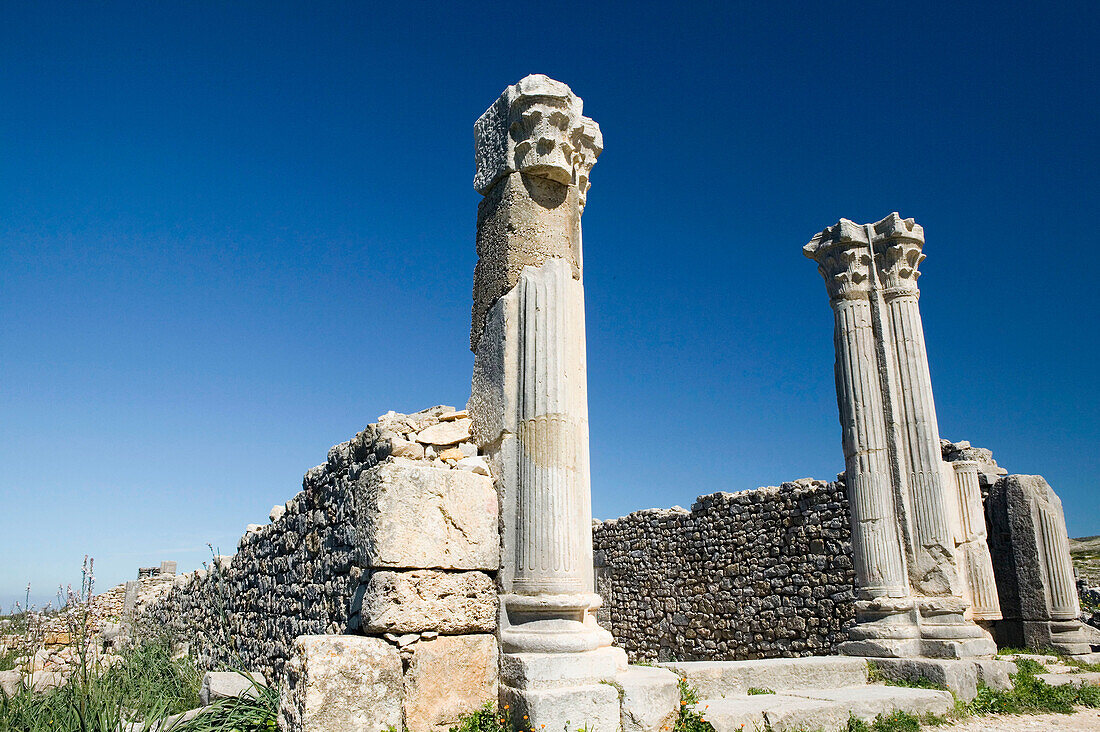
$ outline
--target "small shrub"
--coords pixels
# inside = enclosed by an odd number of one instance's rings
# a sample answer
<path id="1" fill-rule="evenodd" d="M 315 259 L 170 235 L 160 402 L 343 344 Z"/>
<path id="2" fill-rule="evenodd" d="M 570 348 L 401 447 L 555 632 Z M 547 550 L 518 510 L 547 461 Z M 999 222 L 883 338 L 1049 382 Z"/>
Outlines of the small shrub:
<path id="1" fill-rule="evenodd" d="M 688 682 L 686 678 L 681 678 L 678 683 L 680 695 L 680 708 L 678 716 L 673 726 L 673 732 L 715 732 L 713 725 L 705 720 L 699 712 L 695 711 L 694 707 L 699 703 L 697 692 Z"/>
<path id="2" fill-rule="evenodd" d="M 767 688 L 755 687 L 751 687 L 747 689 L 747 695 L 763 695 L 776 694 L 773 690 Z"/>

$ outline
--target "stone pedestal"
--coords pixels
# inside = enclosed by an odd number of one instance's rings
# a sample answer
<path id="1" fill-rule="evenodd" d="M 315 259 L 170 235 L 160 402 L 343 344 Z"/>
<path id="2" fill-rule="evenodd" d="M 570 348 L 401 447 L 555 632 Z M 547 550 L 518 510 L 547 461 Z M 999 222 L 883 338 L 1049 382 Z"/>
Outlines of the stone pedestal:
<path id="1" fill-rule="evenodd" d="M 924 229 L 895 213 L 874 224 L 859 225 L 845 219 L 821 232 L 803 248 L 806 256 L 816 261 L 826 283 L 835 317 L 836 383 L 852 521 L 857 587 L 857 623 L 841 650 L 845 654 L 890 657 L 919 656 L 962 658 L 992 655 L 996 649 L 989 634 L 970 619 L 958 567 L 952 518 L 958 502 L 956 486 L 943 479 L 941 449 L 916 288 Z M 974 535 L 970 543 L 983 544 L 983 537 Z"/>

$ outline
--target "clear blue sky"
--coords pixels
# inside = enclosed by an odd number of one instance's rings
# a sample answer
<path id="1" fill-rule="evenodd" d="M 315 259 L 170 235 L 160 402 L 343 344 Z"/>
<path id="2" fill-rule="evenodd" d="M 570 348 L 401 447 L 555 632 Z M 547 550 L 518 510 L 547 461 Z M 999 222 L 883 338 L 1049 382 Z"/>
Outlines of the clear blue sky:
<path id="1" fill-rule="evenodd" d="M 505 86 L 534 71 L 568 82 L 603 129 L 607 149 L 594 171 L 585 229 L 594 511 L 601 518 L 806 476 L 832 478 L 843 466 L 832 374 L 832 320 L 822 280 L 799 249 L 815 232 L 843 217 L 872 222 L 895 210 L 924 224 L 927 240 L 921 301 L 942 435 L 988 447 L 1011 472 L 1044 474 L 1064 497 L 1071 535 L 1100 534 L 1095 490 L 1100 467 L 1099 298 L 1094 281 L 1100 138 L 1095 5 L 1084 3 L 935 4 L 777 3 L 546 4 L 500 3 L 7 3 L 0 10 L 0 598 L 6 608 L 29 580 L 39 602 L 78 576 L 82 555 L 94 555 L 101 589 L 135 575 L 136 567 L 174 558 L 187 570 L 203 561 L 208 541 L 231 552 L 244 528 L 299 491 L 302 473 L 381 413 L 466 402 L 472 361 L 468 341 L 475 215 L 471 124 Z"/>

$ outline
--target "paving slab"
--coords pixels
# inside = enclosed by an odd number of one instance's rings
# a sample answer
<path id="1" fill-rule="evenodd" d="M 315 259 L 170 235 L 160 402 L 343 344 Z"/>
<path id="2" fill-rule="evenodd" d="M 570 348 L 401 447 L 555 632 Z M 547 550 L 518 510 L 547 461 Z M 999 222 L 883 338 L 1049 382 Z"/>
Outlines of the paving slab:
<path id="1" fill-rule="evenodd" d="M 1089 685 L 1100 686 L 1100 672 L 1083 672 L 1079 673 L 1054 673 L 1036 674 L 1037 678 L 1053 686 L 1071 685 L 1082 686 Z"/>
<path id="2" fill-rule="evenodd" d="M 808 689 L 780 694 L 728 695 L 724 698 L 703 700 L 695 707 L 701 716 L 715 727 L 716 732 L 735 732 L 769 728 L 775 732 L 793 732 L 797 730 L 845 730 L 851 715 L 868 722 L 880 714 L 888 714 L 900 710 L 918 716 L 929 713 L 943 716 L 953 708 L 954 700 L 950 693 L 945 691 L 874 685 L 865 685 L 830 689 Z"/>
<path id="3" fill-rule="evenodd" d="M 868 679 L 868 668 L 865 660 L 857 657 L 824 656 L 816 657 L 763 659 L 742 661 L 696 662 L 672 662 L 659 664 L 686 678 L 696 688 L 700 698 L 719 698 L 733 694 L 744 694 L 751 688 L 764 688 L 779 692 L 795 689 L 833 688 L 866 684 Z"/>

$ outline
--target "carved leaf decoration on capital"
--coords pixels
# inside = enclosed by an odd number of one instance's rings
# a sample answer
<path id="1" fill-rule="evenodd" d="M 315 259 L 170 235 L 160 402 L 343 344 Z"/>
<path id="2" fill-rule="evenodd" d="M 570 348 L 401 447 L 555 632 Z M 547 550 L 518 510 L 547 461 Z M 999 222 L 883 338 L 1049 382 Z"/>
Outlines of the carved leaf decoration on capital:
<path id="1" fill-rule="evenodd" d="M 869 291 L 870 254 L 865 250 L 852 248 L 844 250 L 834 250 L 826 255 L 821 262 L 819 270 L 826 282 L 830 296 L 834 298 L 850 298 Z"/>
<path id="2" fill-rule="evenodd" d="M 882 252 L 879 261 L 879 267 L 882 272 L 886 287 L 913 290 L 917 288 L 916 280 L 920 277 L 919 264 L 926 258 L 916 243 L 904 241 L 891 244 Z"/>

